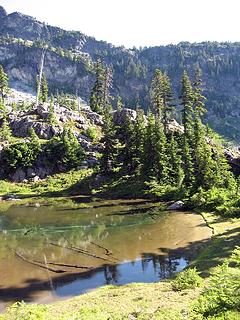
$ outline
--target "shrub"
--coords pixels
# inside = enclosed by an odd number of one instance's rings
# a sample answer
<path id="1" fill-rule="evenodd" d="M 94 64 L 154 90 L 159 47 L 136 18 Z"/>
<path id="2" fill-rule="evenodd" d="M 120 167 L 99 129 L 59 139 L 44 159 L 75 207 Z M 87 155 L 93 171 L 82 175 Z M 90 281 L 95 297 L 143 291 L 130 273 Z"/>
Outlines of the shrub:
<path id="1" fill-rule="evenodd" d="M 21 142 L 19 143 L 15 143 L 6 148 L 3 153 L 3 162 L 6 167 L 8 171 L 15 169 L 19 167 L 29 167 L 33 165 L 37 158 L 40 152 L 40 146 L 38 145 L 34 142 Z"/>
<path id="2" fill-rule="evenodd" d="M 156 180 L 152 180 L 149 182 L 145 182 L 147 189 L 145 192 L 145 193 L 150 195 L 155 196 L 164 201 L 177 200 L 181 199 L 179 198 L 184 198 L 185 195 L 184 190 L 179 187 L 175 186 L 167 185 L 160 185 Z"/>
<path id="3" fill-rule="evenodd" d="M 234 263 L 235 266 L 240 267 L 240 248 L 238 245 L 233 251 L 231 257 L 230 255 L 229 261 Z"/>
<path id="4" fill-rule="evenodd" d="M 179 273 L 176 277 L 172 284 L 172 286 L 173 290 L 178 291 L 195 288 L 200 286 L 202 282 L 202 278 L 199 276 L 199 272 L 194 268 L 190 269 L 190 268 Z"/>
<path id="5" fill-rule="evenodd" d="M 219 315 L 219 320 L 221 317 L 221 314 L 227 311 L 236 311 L 240 309 L 240 274 L 239 270 L 235 269 L 229 267 L 228 263 L 225 262 L 223 265 L 219 266 L 211 277 L 208 287 L 204 290 L 202 294 L 193 308 L 195 313 L 203 315 L 203 317 L 215 316 Z M 227 318 L 221 318 L 223 319 L 227 319 Z"/>
<path id="6" fill-rule="evenodd" d="M 56 163 L 65 165 L 68 169 L 74 168 L 80 165 L 85 158 L 85 153 L 83 149 L 70 129 L 65 129 L 61 137 L 56 137 L 50 140 L 47 144 L 45 149 L 47 158 L 50 163 Z"/>
<path id="7" fill-rule="evenodd" d="M 95 140 L 97 137 L 97 132 L 95 128 L 93 127 L 88 127 L 85 132 L 86 136 L 90 138 L 91 140 Z"/>

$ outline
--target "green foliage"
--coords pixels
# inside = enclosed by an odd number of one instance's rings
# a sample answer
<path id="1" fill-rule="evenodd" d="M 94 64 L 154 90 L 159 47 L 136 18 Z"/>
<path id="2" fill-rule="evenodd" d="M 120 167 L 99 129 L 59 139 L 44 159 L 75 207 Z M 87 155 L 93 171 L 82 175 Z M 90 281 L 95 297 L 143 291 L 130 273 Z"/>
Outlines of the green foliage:
<path id="1" fill-rule="evenodd" d="M 41 195 L 43 196 L 47 194 L 52 196 L 57 195 L 68 195 L 75 192 L 79 193 L 79 185 L 83 183 L 83 188 L 81 192 L 85 191 L 85 186 L 82 181 L 93 174 L 93 172 L 90 168 L 86 170 L 72 170 L 65 173 L 61 173 L 49 176 L 45 179 L 34 183 L 14 183 L 4 180 L 0 180 L 0 195 L 13 194 L 17 194 L 19 197 L 28 195 L 37 196 Z M 2 208 L 2 203 L 0 208 Z"/>
<path id="2" fill-rule="evenodd" d="M 199 272 L 195 269 L 197 268 L 189 268 L 177 274 L 176 278 L 175 279 L 172 283 L 172 286 L 173 290 L 178 291 L 180 291 L 188 289 L 193 289 L 200 286 L 202 283 L 202 279 L 199 275 Z"/>
<path id="3" fill-rule="evenodd" d="M 168 201 L 177 200 L 180 198 L 184 198 L 186 194 L 185 193 L 184 189 L 183 189 L 180 187 L 172 185 L 167 184 L 161 185 L 158 181 L 153 179 L 154 180 L 148 181 L 150 182 L 145 182 L 145 185 L 147 188 L 144 193 L 158 198 L 164 201 Z"/>
<path id="4" fill-rule="evenodd" d="M 8 121 L 6 117 L 4 117 L 3 120 L 2 125 L 0 129 L 0 141 L 7 141 L 9 142 L 11 140 L 12 136 L 12 132 L 9 126 Z"/>
<path id="5" fill-rule="evenodd" d="M 167 145 L 167 151 L 169 160 L 168 167 L 169 165 L 168 171 L 169 169 L 168 178 L 168 183 L 171 183 L 172 185 L 181 186 L 184 178 L 184 173 L 182 167 L 182 159 L 179 150 L 179 146 L 175 138 L 174 139 L 174 134 L 171 134 L 170 140 L 168 144 Z"/>
<path id="6" fill-rule="evenodd" d="M 32 145 L 36 150 L 40 151 L 40 149 L 41 145 L 40 140 L 37 135 L 33 127 L 31 127 L 29 131 L 30 141 Z"/>
<path id="7" fill-rule="evenodd" d="M 5 314 L 1 316 L 0 317 L 1 320 L 42 320 L 45 318 L 46 312 L 48 309 L 48 307 L 44 305 L 27 305 L 23 302 L 18 302 L 9 307 L 8 307 Z"/>
<path id="8" fill-rule="evenodd" d="M 230 189 L 215 187 L 210 188 L 212 189 L 204 190 L 203 188 L 199 188 L 197 192 L 189 198 L 188 205 L 189 203 L 189 207 L 196 208 L 200 208 L 204 210 L 213 211 L 222 215 L 229 216 L 239 216 L 240 210 L 239 211 L 240 206 L 240 202 L 235 190 L 236 189 Z"/>
<path id="9" fill-rule="evenodd" d="M 52 95 L 49 107 L 48 117 L 47 118 L 48 122 L 52 125 L 56 124 L 56 120 L 54 106 L 54 98 Z"/>
<path id="10" fill-rule="evenodd" d="M 60 138 L 56 137 L 52 138 L 46 145 L 46 149 L 45 149 L 48 161 L 52 164 L 55 163 L 64 165 L 68 168 L 75 168 L 80 165 L 85 158 L 85 154 L 83 149 L 79 143 L 77 139 L 72 132 L 70 128 L 65 127 L 63 132 Z"/>
<path id="11" fill-rule="evenodd" d="M 20 167 L 31 167 L 35 162 L 40 152 L 40 146 L 38 142 L 36 141 L 32 141 L 28 142 L 21 142 L 12 144 L 5 149 L 4 149 L 2 162 L 3 162 L 6 169 L 9 172 Z"/>
<path id="12" fill-rule="evenodd" d="M 116 134 L 116 129 L 114 125 L 112 113 L 111 114 L 112 108 L 110 104 L 109 104 L 107 105 L 106 105 L 103 111 L 103 125 L 102 129 L 103 133 L 102 144 L 103 142 L 104 150 L 102 156 L 100 160 L 100 165 L 101 171 L 105 173 L 109 173 L 112 172 L 115 163 L 116 155 L 117 149 L 116 151 L 117 145 Z"/>
<path id="13" fill-rule="evenodd" d="M 230 255 L 229 261 L 230 263 L 234 263 L 234 265 L 240 268 L 240 248 L 238 245 L 233 251 L 231 257 Z"/>
<path id="14" fill-rule="evenodd" d="M 150 98 L 153 110 L 157 116 L 162 121 L 164 129 L 164 132 L 166 135 L 167 131 L 167 124 L 172 117 L 174 108 L 173 100 L 174 100 L 173 96 L 173 92 L 171 86 L 170 80 L 167 74 L 161 72 L 161 70 L 157 69 L 156 69 L 151 83 L 150 94 Z"/>
<path id="15" fill-rule="evenodd" d="M 85 132 L 85 135 L 90 138 L 90 139 L 94 141 L 94 139 L 95 141 L 98 135 L 97 131 L 95 127 L 91 126 L 92 127 L 88 127 Z"/>
<path id="16" fill-rule="evenodd" d="M 96 78 L 95 83 L 92 89 L 90 99 L 90 106 L 93 111 L 98 112 L 102 112 L 105 102 L 104 99 L 104 72 L 105 72 L 103 64 L 101 61 L 102 60 L 98 60 L 95 65 L 95 72 Z"/>
<path id="17" fill-rule="evenodd" d="M 196 313 L 201 314 L 205 317 L 220 315 L 221 319 L 221 313 L 228 311 L 240 311 L 240 270 L 235 270 L 229 267 L 228 263 L 226 261 L 223 265 L 219 266 L 210 279 L 208 286 L 204 290 L 202 294 L 195 305 L 193 309 Z"/>
<path id="18" fill-rule="evenodd" d="M 40 92 L 39 99 L 40 102 L 47 102 L 48 100 L 48 85 L 47 80 L 45 75 L 43 74 L 41 82 Z"/>
<path id="19" fill-rule="evenodd" d="M 7 94 L 9 90 L 8 83 L 8 77 L 7 72 L 6 74 L 1 64 L 0 66 L 0 91 L 1 99 L 4 99 L 5 95 Z"/>

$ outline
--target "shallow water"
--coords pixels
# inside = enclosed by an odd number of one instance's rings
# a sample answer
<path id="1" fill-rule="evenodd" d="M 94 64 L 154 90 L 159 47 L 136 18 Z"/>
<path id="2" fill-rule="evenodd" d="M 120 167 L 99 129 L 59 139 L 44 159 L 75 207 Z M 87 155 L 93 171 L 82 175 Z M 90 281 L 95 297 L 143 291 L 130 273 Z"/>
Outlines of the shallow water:
<path id="1" fill-rule="evenodd" d="M 183 212 L 159 212 L 159 203 L 152 203 L 145 200 L 131 200 L 96 201 L 85 204 L 81 203 L 84 199 L 80 199 L 79 204 L 73 208 L 66 206 L 57 206 L 43 205 L 39 206 L 13 205 L 5 212 L 0 215 L 0 308 L 3 309 L 8 304 L 18 300 L 44 302 L 48 302 L 76 295 L 106 284 L 124 284 L 132 282 L 153 282 L 169 277 L 174 273 L 181 270 L 187 265 L 189 260 L 197 254 L 198 250 L 211 236 L 211 231 L 205 224 L 201 216 L 196 214 Z"/>

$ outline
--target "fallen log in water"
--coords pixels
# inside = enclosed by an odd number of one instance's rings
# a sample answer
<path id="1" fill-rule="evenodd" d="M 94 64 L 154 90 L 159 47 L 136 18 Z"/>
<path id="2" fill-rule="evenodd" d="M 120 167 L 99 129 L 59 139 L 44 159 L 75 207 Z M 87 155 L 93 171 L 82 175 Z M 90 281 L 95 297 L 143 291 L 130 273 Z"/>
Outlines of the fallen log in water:
<path id="1" fill-rule="evenodd" d="M 90 244 L 92 244 L 104 250 L 105 250 L 106 253 L 104 254 L 108 255 L 112 255 L 112 251 L 111 251 L 108 249 L 94 242 L 90 242 Z"/>
<path id="2" fill-rule="evenodd" d="M 113 254 L 112 251 L 111 251 L 108 249 L 94 242 L 90 242 L 90 244 L 92 244 L 104 250 L 105 250 L 106 254 L 105 252 L 105 255 L 110 256 L 111 255 L 111 259 L 113 259 L 117 261 L 121 261 L 113 256 L 112 255 Z"/>
<path id="3" fill-rule="evenodd" d="M 81 254 L 86 255 L 92 257 L 96 259 L 99 259 L 105 261 L 112 262 L 112 261 L 104 257 L 99 256 L 89 252 L 86 250 L 72 246 L 63 246 L 56 243 L 51 242 L 47 242 L 51 245 L 67 249 L 72 251 L 77 252 Z"/>
<path id="4" fill-rule="evenodd" d="M 48 265 L 51 265 L 60 266 L 72 268 L 83 269 L 91 270 L 95 268 L 91 267 L 85 266 L 76 265 L 61 263 L 47 262 Z M 35 261 L 38 262 L 40 261 Z"/>
<path id="5" fill-rule="evenodd" d="M 61 269 L 54 269 L 50 267 L 49 267 L 45 264 L 32 260 L 30 260 L 28 259 L 18 252 L 14 250 L 16 256 L 22 260 L 30 264 L 35 265 L 39 267 L 55 273 L 64 273 L 68 271 Z"/>

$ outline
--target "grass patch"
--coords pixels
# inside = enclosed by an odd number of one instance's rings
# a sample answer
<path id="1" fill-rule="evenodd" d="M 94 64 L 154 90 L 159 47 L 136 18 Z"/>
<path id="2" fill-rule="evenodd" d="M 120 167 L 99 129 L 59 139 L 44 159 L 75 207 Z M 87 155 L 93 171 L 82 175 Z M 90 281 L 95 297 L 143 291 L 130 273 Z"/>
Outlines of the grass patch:
<path id="1" fill-rule="evenodd" d="M 84 170 L 72 170 L 66 173 L 61 173 L 50 176 L 45 179 L 35 183 L 30 182 L 28 183 L 14 183 L 6 181 L 0 180 L 0 197 L 8 194 L 16 194 L 19 198 L 35 197 L 58 196 L 67 196 L 74 192 L 74 187 L 79 184 L 83 182 L 86 178 L 92 175 L 93 171 L 92 169 L 88 169 Z"/>

